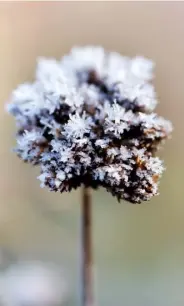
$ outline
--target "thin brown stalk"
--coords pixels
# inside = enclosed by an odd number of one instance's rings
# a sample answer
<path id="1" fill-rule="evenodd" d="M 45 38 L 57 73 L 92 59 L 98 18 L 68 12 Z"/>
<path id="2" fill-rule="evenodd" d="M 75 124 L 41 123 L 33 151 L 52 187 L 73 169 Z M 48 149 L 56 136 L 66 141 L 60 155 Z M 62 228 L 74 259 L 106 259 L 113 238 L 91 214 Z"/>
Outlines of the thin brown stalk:
<path id="1" fill-rule="evenodd" d="M 92 223 L 91 201 L 91 196 L 90 189 L 84 187 L 82 191 L 82 202 L 81 223 L 81 240 L 82 246 L 81 244 L 82 254 L 82 305 L 80 306 L 94 306 L 93 282 L 93 268 L 92 247 L 92 226 L 91 221 Z"/>

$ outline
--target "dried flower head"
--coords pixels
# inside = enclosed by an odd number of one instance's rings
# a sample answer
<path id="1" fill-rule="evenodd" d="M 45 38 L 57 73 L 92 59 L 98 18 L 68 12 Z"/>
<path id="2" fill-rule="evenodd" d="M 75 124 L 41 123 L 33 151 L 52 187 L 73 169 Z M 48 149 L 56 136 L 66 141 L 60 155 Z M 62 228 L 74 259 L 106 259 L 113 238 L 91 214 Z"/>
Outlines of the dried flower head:
<path id="1" fill-rule="evenodd" d="M 152 62 L 142 57 L 136 57 L 132 59 L 122 56 L 114 52 L 106 52 L 103 48 L 90 46 L 82 48 L 73 48 L 70 53 L 59 60 L 40 58 L 38 62 L 35 82 L 22 84 L 13 92 L 11 102 L 8 106 L 9 112 L 15 116 L 18 127 L 16 152 L 24 161 L 41 166 L 41 186 L 46 186 L 52 191 L 69 191 L 83 184 L 95 188 L 102 186 L 119 199 L 124 199 L 134 203 L 149 200 L 152 196 L 157 194 L 158 180 L 163 171 L 162 161 L 154 155 L 159 145 L 172 131 L 172 124 L 153 112 L 157 103 L 154 88 L 150 82 L 153 77 L 152 71 L 154 66 Z"/>

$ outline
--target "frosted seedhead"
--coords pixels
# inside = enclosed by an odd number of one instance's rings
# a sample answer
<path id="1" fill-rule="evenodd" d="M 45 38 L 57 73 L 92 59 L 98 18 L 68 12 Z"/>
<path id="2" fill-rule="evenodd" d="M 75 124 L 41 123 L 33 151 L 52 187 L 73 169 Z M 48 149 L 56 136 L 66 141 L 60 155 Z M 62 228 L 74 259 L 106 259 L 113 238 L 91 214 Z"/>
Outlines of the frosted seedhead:
<path id="1" fill-rule="evenodd" d="M 83 184 L 87 187 L 97 188 L 101 186 L 119 199 L 124 199 L 134 203 L 138 203 L 149 200 L 152 196 L 158 194 L 158 182 L 164 168 L 159 158 L 154 155 L 163 139 L 167 138 L 173 129 L 171 123 L 153 112 L 157 102 L 154 88 L 151 83 L 154 65 L 152 61 L 139 56 L 132 59 L 113 52 L 107 52 L 101 47 L 88 46 L 83 48 L 77 47 L 73 48 L 70 53 L 60 60 L 39 58 L 34 82 L 21 85 L 14 91 L 8 109 L 15 118 L 18 126 L 16 151 L 20 158 L 30 163 L 40 165 L 41 173 L 39 177 L 42 187 L 47 187 L 52 191 L 65 192 L 78 187 Z"/>

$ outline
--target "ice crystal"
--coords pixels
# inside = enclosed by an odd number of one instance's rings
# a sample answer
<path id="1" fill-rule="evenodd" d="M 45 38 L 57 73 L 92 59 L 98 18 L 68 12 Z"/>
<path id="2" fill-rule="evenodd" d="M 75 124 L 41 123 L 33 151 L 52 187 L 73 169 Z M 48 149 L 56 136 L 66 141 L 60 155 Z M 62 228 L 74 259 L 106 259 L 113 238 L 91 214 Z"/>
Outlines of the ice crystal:
<path id="1" fill-rule="evenodd" d="M 39 58 L 34 82 L 21 85 L 13 92 L 10 103 L 7 110 L 15 116 L 18 128 L 16 153 L 25 161 L 40 165 L 41 173 L 39 177 L 42 187 L 47 187 L 52 191 L 69 191 L 82 185 L 89 186 L 93 188 L 104 187 L 119 199 L 124 199 L 133 203 L 138 203 L 149 200 L 152 196 L 158 194 L 158 181 L 164 169 L 161 160 L 154 155 L 160 144 L 172 132 L 172 126 L 170 122 L 152 112 L 157 104 L 154 88 L 151 82 L 153 78 L 153 62 L 140 56 L 133 58 L 124 57 L 115 52 L 107 52 L 101 47 L 90 46 L 82 48 L 76 47 L 59 61 L 43 58 Z"/>

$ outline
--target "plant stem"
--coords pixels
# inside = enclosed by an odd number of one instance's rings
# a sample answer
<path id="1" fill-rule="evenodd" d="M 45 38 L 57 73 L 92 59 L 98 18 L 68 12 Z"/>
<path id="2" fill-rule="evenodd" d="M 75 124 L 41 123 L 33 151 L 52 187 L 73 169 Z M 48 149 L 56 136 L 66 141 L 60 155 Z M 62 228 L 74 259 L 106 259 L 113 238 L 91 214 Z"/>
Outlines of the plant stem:
<path id="1" fill-rule="evenodd" d="M 81 236 L 82 262 L 82 305 L 80 306 L 94 306 L 93 285 L 93 273 L 92 268 L 93 270 L 92 246 L 92 237 L 91 232 L 92 228 L 91 221 L 92 223 L 91 204 L 91 196 L 90 189 L 88 188 L 83 187 L 82 194 L 82 202 L 81 223 Z"/>

